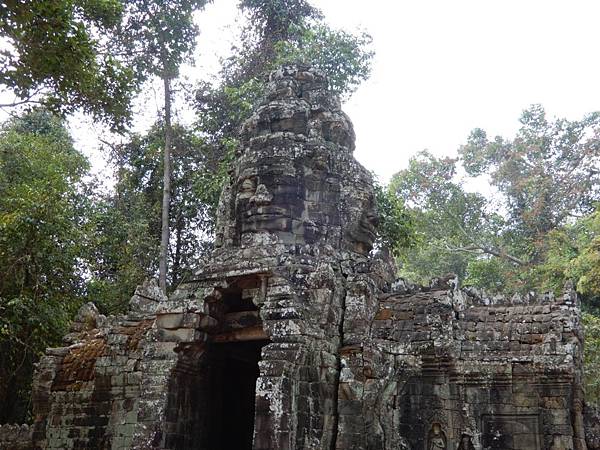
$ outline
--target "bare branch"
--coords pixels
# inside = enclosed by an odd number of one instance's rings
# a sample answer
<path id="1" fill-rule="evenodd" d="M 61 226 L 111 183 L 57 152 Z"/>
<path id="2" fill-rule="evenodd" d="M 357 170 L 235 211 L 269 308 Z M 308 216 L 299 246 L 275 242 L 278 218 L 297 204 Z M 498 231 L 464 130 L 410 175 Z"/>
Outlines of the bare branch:
<path id="1" fill-rule="evenodd" d="M 25 98 L 17 101 L 17 100 L 11 103 L 0 104 L 0 108 L 10 108 L 23 105 L 26 104 L 32 103 L 41 104 L 42 102 L 38 100 L 34 100 L 34 98 L 38 96 L 41 93 L 42 89 L 40 88 L 41 89 L 36 89 L 35 91 Z M 15 98 L 17 97 L 15 94 Z M 2 91 L 5 92 L 7 91 Z"/>
<path id="2" fill-rule="evenodd" d="M 473 254 L 477 255 L 486 254 L 507 260 L 520 266 L 525 266 L 527 262 L 514 256 L 509 254 L 505 251 L 500 249 L 496 249 L 484 246 L 474 245 L 463 247 L 454 247 L 444 244 L 447 250 L 453 252 L 459 252 Z"/>
<path id="3" fill-rule="evenodd" d="M 6 108 L 19 106 L 24 104 L 33 103 L 41 104 L 42 103 L 38 100 L 34 100 L 30 97 L 24 100 L 18 101 L 17 101 L 10 103 L 8 103 L 0 104 L 0 108 Z"/>

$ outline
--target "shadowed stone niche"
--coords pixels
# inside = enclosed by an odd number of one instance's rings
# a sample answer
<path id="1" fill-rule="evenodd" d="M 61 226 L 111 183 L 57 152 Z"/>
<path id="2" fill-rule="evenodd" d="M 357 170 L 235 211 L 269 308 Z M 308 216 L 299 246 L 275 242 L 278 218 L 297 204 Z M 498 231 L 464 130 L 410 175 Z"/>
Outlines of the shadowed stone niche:
<path id="1" fill-rule="evenodd" d="M 540 433 L 538 419 L 538 415 L 523 415 L 484 415 L 482 419 L 483 421 L 483 447 L 492 450 L 540 450 L 540 446 L 539 437 Z"/>
<path id="2" fill-rule="evenodd" d="M 584 412 L 582 382 L 582 335 L 578 299 L 570 289 L 561 296 L 491 298 L 473 289 L 458 289 L 458 280 L 437 279 L 423 288 L 395 278 L 396 268 L 386 249 L 374 249 L 378 219 L 370 174 L 353 158 L 354 131 L 337 98 L 328 91 L 325 75 L 310 66 L 285 66 L 271 75 L 264 100 L 243 126 L 235 159 L 219 201 L 215 248 L 208 263 L 167 299 L 152 281 L 138 288 L 125 315 L 102 317 L 92 305 L 85 306 L 61 348 L 48 349 L 36 371 L 33 394 L 35 422 L 31 428 L 0 427 L 0 446 L 19 449 L 350 450 L 586 450 L 586 426 L 591 450 L 595 448 L 594 412 Z"/>

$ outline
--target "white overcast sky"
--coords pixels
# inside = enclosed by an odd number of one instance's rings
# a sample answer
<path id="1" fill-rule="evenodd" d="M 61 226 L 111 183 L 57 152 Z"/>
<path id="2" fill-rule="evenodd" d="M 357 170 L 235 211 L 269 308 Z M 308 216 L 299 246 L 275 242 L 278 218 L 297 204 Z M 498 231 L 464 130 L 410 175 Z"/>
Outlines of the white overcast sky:
<path id="1" fill-rule="evenodd" d="M 410 156 L 425 148 L 438 155 L 453 155 L 474 127 L 482 127 L 492 134 L 512 135 L 518 129 L 520 112 L 533 103 L 541 103 L 550 115 L 575 119 L 600 108 L 600 59 L 597 54 L 600 43 L 600 2 L 593 0 L 411 0 L 313 0 L 312 4 L 322 9 L 330 25 L 351 30 L 363 28 L 373 36 L 375 55 L 372 77 L 360 87 L 344 108 L 353 121 L 357 136 L 356 157 L 368 168 L 385 180 L 405 166 Z M 235 17 L 237 0 L 217 0 L 200 17 L 201 32 L 198 63 L 206 69 L 214 64 L 214 51 L 227 53 L 229 33 L 226 28 Z"/>
<path id="2" fill-rule="evenodd" d="M 573 0 L 564 1 L 510 0 L 394 1 L 322 0 L 317 3 L 333 24 L 348 27 L 361 25 L 372 34 L 376 52 L 373 75 L 348 103 L 346 110 L 352 118 L 357 132 L 357 158 L 367 167 L 386 179 L 405 165 L 410 155 L 425 148 L 439 155 L 454 154 L 473 128 L 481 127 L 493 134 L 511 135 L 516 131 L 521 111 L 532 103 L 542 103 L 550 115 L 575 119 L 600 108 L 600 60 L 597 56 L 600 42 L 600 2 Z"/>
<path id="3" fill-rule="evenodd" d="M 551 116 L 579 119 L 585 114 L 600 109 L 600 59 L 597 54 L 600 43 L 600 2 L 596 0 L 412 0 L 312 0 L 313 4 L 322 9 L 330 25 L 350 30 L 365 29 L 373 36 L 375 55 L 371 79 L 364 83 L 344 107 L 354 123 L 357 136 L 356 158 L 386 182 L 391 175 L 405 166 L 410 156 L 425 148 L 438 155 L 453 155 L 474 127 L 482 127 L 492 134 L 512 135 L 518 127 L 518 118 L 522 110 L 532 103 L 541 103 Z M 235 32 L 236 0 L 215 0 L 198 18 L 201 34 L 198 43 L 197 68 L 184 71 L 191 76 L 204 76 L 217 68 L 217 56 L 226 56 Z M 75 120 L 70 122 L 77 140 L 91 158 L 97 170 L 103 166 L 102 157 L 95 149 L 97 145 L 94 134 Z M 143 102 L 154 114 L 160 101 L 154 101 L 152 91 Z"/>

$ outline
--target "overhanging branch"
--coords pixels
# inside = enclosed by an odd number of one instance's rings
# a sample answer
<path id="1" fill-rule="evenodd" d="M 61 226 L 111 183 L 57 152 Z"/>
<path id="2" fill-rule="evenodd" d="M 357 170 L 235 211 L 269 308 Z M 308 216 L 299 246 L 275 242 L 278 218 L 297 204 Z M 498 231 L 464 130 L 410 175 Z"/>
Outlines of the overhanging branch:
<path id="1" fill-rule="evenodd" d="M 462 247 L 453 247 L 445 244 L 446 250 L 453 252 L 458 252 L 474 254 L 478 255 L 482 254 L 486 254 L 494 256 L 503 259 L 505 259 L 520 266 L 524 266 L 528 263 L 521 259 L 507 253 L 505 251 L 488 247 L 479 245 L 473 245 Z"/>

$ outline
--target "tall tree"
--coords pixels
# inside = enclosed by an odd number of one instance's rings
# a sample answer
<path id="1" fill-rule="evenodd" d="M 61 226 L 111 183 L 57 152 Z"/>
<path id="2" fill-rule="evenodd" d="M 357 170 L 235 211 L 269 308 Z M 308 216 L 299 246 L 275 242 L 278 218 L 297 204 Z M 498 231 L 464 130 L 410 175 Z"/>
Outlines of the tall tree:
<path id="1" fill-rule="evenodd" d="M 594 248 L 593 216 L 594 204 L 600 200 L 600 114 L 591 114 L 580 121 L 548 120 L 540 105 L 534 105 L 521 115 L 521 127 L 514 139 L 497 137 L 490 141 L 483 130 L 477 129 L 472 132 L 466 144 L 459 149 L 459 159 L 436 158 L 425 152 L 412 159 L 409 168 L 398 173 L 391 182 L 395 191 L 411 209 L 423 234 L 420 247 L 404 256 L 404 271 L 416 275 L 422 279 L 436 275 L 435 271 L 444 267 L 461 275 L 469 282 L 496 290 L 542 288 L 560 289 L 570 273 L 579 281 L 580 293 L 587 281 L 597 279 L 592 268 L 597 254 Z M 479 175 L 488 176 L 497 191 L 491 198 L 465 191 L 464 181 Z M 457 175 L 461 163 L 468 176 L 461 180 Z M 578 275 L 575 267 L 581 268 Z"/>
<path id="2" fill-rule="evenodd" d="M 307 0 L 241 0 L 239 6 L 247 15 L 247 23 L 241 45 L 237 52 L 227 60 L 224 69 L 224 77 L 230 85 L 240 81 L 263 78 L 273 69 L 283 64 L 297 62 L 308 63 L 321 69 L 327 74 L 330 81 L 330 87 L 344 97 L 349 96 L 361 83 L 369 77 L 373 53 L 370 48 L 371 37 L 365 32 L 355 34 L 331 28 L 325 21 L 321 11 L 314 7 Z"/>
<path id="3" fill-rule="evenodd" d="M 570 121 L 563 119 L 549 121 L 541 105 L 534 105 L 523 112 L 520 119 L 521 127 L 514 139 L 505 139 L 498 136 L 491 141 L 483 130 L 477 129 L 472 132 L 467 143 L 459 150 L 465 170 L 474 177 L 484 173 L 489 175 L 492 183 L 502 195 L 513 231 L 530 242 L 527 259 L 538 263 L 544 256 L 544 236 L 550 231 L 565 224 L 569 220 L 592 212 L 596 201 L 600 200 L 600 113 L 591 114 L 580 121 Z"/>
<path id="4" fill-rule="evenodd" d="M 401 254 L 403 275 L 415 278 L 419 281 L 425 281 L 433 276 L 451 272 L 458 274 L 462 278 L 467 277 L 469 264 L 478 257 L 487 262 L 491 257 L 518 264 L 524 263 L 514 253 L 509 244 L 500 238 L 505 225 L 503 217 L 496 213 L 491 203 L 478 193 L 467 192 L 457 176 L 458 160 L 450 158 L 437 158 L 428 152 L 424 151 L 410 159 L 408 168 L 399 172 L 391 179 L 390 188 L 410 209 L 418 235 L 419 245 Z"/>
<path id="5" fill-rule="evenodd" d="M 125 4 L 125 21 L 122 25 L 119 34 L 119 41 L 124 53 L 131 55 L 131 61 L 140 80 L 155 76 L 161 79 L 163 85 L 164 103 L 163 197 L 162 202 L 162 225 L 160 244 L 159 271 L 159 285 L 165 293 L 167 289 L 168 252 L 170 231 L 169 226 L 169 212 L 171 197 L 172 88 L 171 83 L 177 77 L 181 63 L 190 56 L 195 46 L 195 41 L 198 30 L 193 21 L 193 13 L 205 6 L 208 0 L 127 0 Z"/>
<path id="6" fill-rule="evenodd" d="M 307 27 L 310 21 L 323 19 L 323 14 L 306 0 L 239 0 L 239 7 L 246 15 L 246 24 L 242 37 L 242 41 L 237 54 L 232 55 L 226 62 L 225 69 L 226 77 L 231 81 L 235 79 L 249 79 L 266 72 L 273 68 L 275 62 L 279 55 L 278 45 L 282 42 L 297 41 L 301 34 L 301 30 Z"/>
<path id="7" fill-rule="evenodd" d="M 15 94 L 16 100 L 0 106 L 7 107 L 25 104 L 41 104 L 53 111 L 64 114 L 80 109 L 107 123 L 116 129 L 122 129 L 130 117 L 129 104 L 135 88 L 133 70 L 118 60 L 111 51 L 111 39 L 106 37 L 113 35 L 122 18 L 122 6 L 120 0 L 41 0 L 30 2 L 6 0 L 0 8 L 0 38 L 3 42 L 0 58 L 0 86 Z"/>
<path id="8" fill-rule="evenodd" d="M 134 288 L 145 278 L 156 273 L 159 259 L 156 243 L 161 235 L 161 209 L 163 165 L 160 157 L 164 148 L 164 123 L 160 120 L 147 133 L 132 135 L 129 142 L 112 148 L 111 160 L 115 168 L 117 181 L 112 192 L 97 198 L 94 217 L 97 232 L 90 264 L 93 277 L 90 289 L 103 312 L 118 312 L 124 309 Z M 222 182 L 226 175 L 226 163 L 212 159 L 213 154 L 203 140 L 181 125 L 174 124 L 172 139 L 173 164 L 172 169 L 172 199 L 169 217 L 171 236 L 168 255 L 168 283 L 174 287 L 192 273 L 212 248 L 212 237 L 216 204 Z"/>
<path id="9" fill-rule="evenodd" d="M 89 207 L 81 177 L 87 174 L 88 162 L 73 146 L 69 136 L 60 120 L 43 110 L 34 110 L 28 114 L 5 124 L 0 131 L 0 266 L 0 368 L 0 423 L 22 421 L 27 418 L 33 365 L 45 348 L 59 343 L 71 316 L 79 305 L 85 294 L 84 264 L 89 223 L 88 216 Z"/>
<path id="10" fill-rule="evenodd" d="M 220 121 L 203 118 L 213 104 L 217 105 L 216 112 L 225 123 L 225 134 L 232 135 L 231 129 L 235 129 L 246 116 L 260 97 L 269 72 L 283 64 L 301 61 L 311 64 L 325 71 L 331 81 L 331 87 L 344 96 L 348 96 L 369 76 L 373 53 L 370 48 L 371 38 L 367 33 L 354 34 L 341 30 L 336 30 L 327 25 L 321 12 L 305 0 L 240 0 L 239 6 L 246 16 L 246 23 L 241 40 L 230 57 L 225 60 L 221 74 L 220 86 L 215 88 L 204 83 L 200 84 L 197 94 L 201 125 L 215 127 Z"/>

